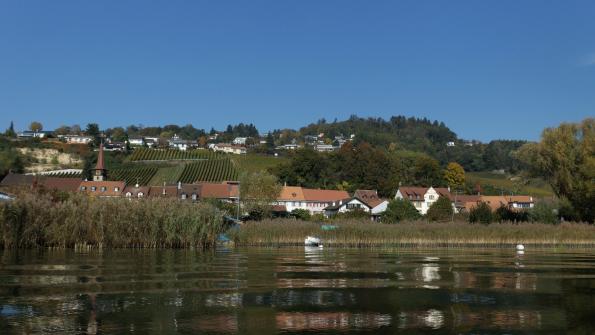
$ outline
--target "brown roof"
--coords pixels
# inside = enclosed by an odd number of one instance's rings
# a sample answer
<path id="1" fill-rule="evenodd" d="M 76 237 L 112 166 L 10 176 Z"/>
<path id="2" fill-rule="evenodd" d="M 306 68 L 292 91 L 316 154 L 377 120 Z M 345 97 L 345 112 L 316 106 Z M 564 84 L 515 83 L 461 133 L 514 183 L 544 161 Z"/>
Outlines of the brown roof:
<path id="1" fill-rule="evenodd" d="M 284 186 L 281 191 L 280 196 L 279 194 L 278 200 L 289 200 L 304 201 L 305 199 L 302 187 L 290 186 Z"/>
<path id="2" fill-rule="evenodd" d="M 486 202 L 484 203 L 488 204 L 492 211 L 496 211 L 499 207 L 504 206 L 508 207 L 508 202 L 505 196 L 481 196 L 481 202 Z"/>
<path id="3" fill-rule="evenodd" d="M 39 185 L 47 189 L 51 189 L 68 192 L 77 192 L 82 181 L 77 178 L 70 178 L 48 177 L 44 177 L 39 179 Z"/>
<path id="4" fill-rule="evenodd" d="M 305 201 L 319 201 L 321 202 L 336 201 L 350 198 L 349 194 L 345 191 L 333 190 L 311 189 L 303 188 L 302 191 L 304 195 Z"/>
<path id="5" fill-rule="evenodd" d="M 34 178 L 35 177 L 31 175 L 27 175 L 12 173 L 7 174 L 0 183 L 0 186 L 32 186 Z"/>
<path id="6" fill-rule="evenodd" d="M 441 196 L 444 197 L 451 199 L 452 197 L 450 190 L 447 188 L 441 188 L 437 187 L 433 189 Z"/>
<path id="7" fill-rule="evenodd" d="M 137 187 L 134 185 L 130 185 L 132 186 L 126 186 L 122 194 L 126 197 L 127 193 L 131 193 L 131 197 L 138 197 L 139 193 L 142 193 L 144 197 L 148 196 L 149 194 L 150 187 L 148 186 L 141 186 Z"/>
<path id="8" fill-rule="evenodd" d="M 238 194 L 238 184 L 218 183 L 200 183 L 201 190 L 200 193 L 200 198 L 209 198 L 224 199 L 237 198 Z"/>
<path id="9" fill-rule="evenodd" d="M 376 190 L 356 190 L 354 193 L 354 197 L 366 203 L 369 207 L 373 208 L 384 202 L 386 200 L 379 197 Z"/>
<path id="10" fill-rule="evenodd" d="M 149 192 L 149 196 L 152 197 L 177 197 L 178 191 L 177 186 L 150 186 Z"/>
<path id="11" fill-rule="evenodd" d="M 125 182 L 121 181 L 82 181 L 80 184 L 79 191 L 84 193 L 88 195 L 99 196 L 112 197 L 117 196 L 121 196 L 123 191 L 125 187 Z M 92 191 L 93 187 L 95 187 L 95 191 Z M 105 191 L 101 191 L 104 186 Z"/>
<path id="12" fill-rule="evenodd" d="M 403 197 L 407 199 L 414 200 L 424 200 L 424 196 L 428 189 L 427 187 L 399 187 L 399 190 Z"/>
<path id="13" fill-rule="evenodd" d="M 181 196 L 185 194 L 188 198 L 191 198 L 193 194 L 195 195 L 197 199 L 200 195 L 201 188 L 199 185 L 195 184 L 182 184 L 180 189 L 178 193 Z"/>

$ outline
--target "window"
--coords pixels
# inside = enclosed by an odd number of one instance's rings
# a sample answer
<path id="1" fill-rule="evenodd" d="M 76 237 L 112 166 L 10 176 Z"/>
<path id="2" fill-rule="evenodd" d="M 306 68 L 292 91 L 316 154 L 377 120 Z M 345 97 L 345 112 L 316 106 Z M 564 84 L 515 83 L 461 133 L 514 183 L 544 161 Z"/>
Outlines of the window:
<path id="1" fill-rule="evenodd" d="M 119 187 L 115 187 L 114 190 L 115 192 L 119 192 L 120 188 L 119 190 Z"/>
<path id="2" fill-rule="evenodd" d="M 192 195 L 192 200 L 196 200 L 197 199 L 197 195 L 198 194 L 194 193 Z"/>
<path id="3" fill-rule="evenodd" d="M 132 193 L 131 192 L 127 192 L 126 195 L 126 197 L 131 197 Z"/>
<path id="4" fill-rule="evenodd" d="M 139 192 L 138 195 L 139 198 L 141 198 L 145 195 L 144 194 L 143 192 Z"/>
<path id="5" fill-rule="evenodd" d="M 81 188 L 81 191 L 85 191 L 86 190 L 86 186 L 81 186 L 80 190 Z"/>
<path id="6" fill-rule="evenodd" d="M 103 186 L 100 188 L 101 192 L 104 192 L 108 189 L 104 186 Z"/>
<path id="7" fill-rule="evenodd" d="M 429 195 L 429 200 L 434 200 L 434 195 Z"/>
<path id="8" fill-rule="evenodd" d="M 187 196 L 184 192 L 181 196 L 181 199 L 185 199 L 183 200 L 187 199 Z"/>
<path id="9" fill-rule="evenodd" d="M 96 191 L 96 187 L 95 186 L 91 186 L 91 191 L 94 191 L 92 192 Z"/>

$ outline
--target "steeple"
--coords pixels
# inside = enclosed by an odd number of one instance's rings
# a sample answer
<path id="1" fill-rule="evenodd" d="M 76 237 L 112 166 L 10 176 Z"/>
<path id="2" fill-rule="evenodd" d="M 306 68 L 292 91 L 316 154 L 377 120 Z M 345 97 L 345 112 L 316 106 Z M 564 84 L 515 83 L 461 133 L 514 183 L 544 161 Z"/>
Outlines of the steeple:
<path id="1" fill-rule="evenodd" d="M 103 143 L 101 143 L 99 149 L 97 163 L 95 169 L 93 169 L 94 173 L 93 174 L 93 181 L 103 181 L 106 179 L 107 175 L 107 170 L 105 169 L 104 156 L 103 147 Z"/>

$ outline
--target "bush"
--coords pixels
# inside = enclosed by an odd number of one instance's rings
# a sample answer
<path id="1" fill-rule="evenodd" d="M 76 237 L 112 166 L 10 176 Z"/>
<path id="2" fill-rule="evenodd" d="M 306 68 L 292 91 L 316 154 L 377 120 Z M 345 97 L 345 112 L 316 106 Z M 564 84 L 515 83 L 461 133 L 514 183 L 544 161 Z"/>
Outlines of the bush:
<path id="1" fill-rule="evenodd" d="M 448 221 L 452 219 L 453 211 L 452 204 L 449 198 L 441 196 L 436 202 L 434 202 L 428 210 L 426 217 L 431 221 Z"/>
<path id="2" fill-rule="evenodd" d="M 512 210 L 506 206 L 502 206 L 497 209 L 493 215 L 493 220 L 500 222 L 525 222 L 529 221 L 529 215 L 527 211 L 516 211 Z"/>
<path id="3" fill-rule="evenodd" d="M 409 200 L 403 199 L 396 199 L 390 201 L 385 212 L 383 213 L 382 218 L 382 222 L 389 223 L 397 223 L 402 221 L 415 220 L 419 219 L 421 216 L 417 210 Z"/>
<path id="4" fill-rule="evenodd" d="M 534 222 L 553 224 L 559 223 L 558 216 L 558 210 L 556 204 L 549 203 L 542 201 L 535 203 L 534 207 L 529 210 L 528 213 L 531 221 Z"/>
<path id="5" fill-rule="evenodd" d="M 311 215 L 309 211 L 305 209 L 294 209 L 293 211 L 292 209 L 291 215 L 297 219 L 305 221 L 309 221 L 311 219 Z"/>
<path id="6" fill-rule="evenodd" d="M 477 223 L 490 224 L 493 220 L 493 215 L 490 206 L 483 202 L 476 207 L 473 207 L 469 214 L 469 223 Z"/>

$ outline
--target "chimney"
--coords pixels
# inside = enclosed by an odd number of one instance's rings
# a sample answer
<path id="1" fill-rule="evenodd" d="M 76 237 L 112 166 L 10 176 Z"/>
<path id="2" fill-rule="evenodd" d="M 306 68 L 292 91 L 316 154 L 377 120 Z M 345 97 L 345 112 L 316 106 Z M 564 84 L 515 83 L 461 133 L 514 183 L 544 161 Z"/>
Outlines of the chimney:
<path id="1" fill-rule="evenodd" d="M 178 183 L 177 189 L 178 187 L 178 190 L 181 190 L 182 186 L 182 184 L 180 180 Z"/>

